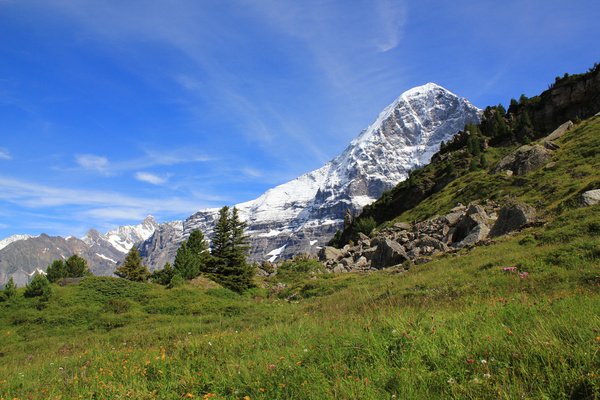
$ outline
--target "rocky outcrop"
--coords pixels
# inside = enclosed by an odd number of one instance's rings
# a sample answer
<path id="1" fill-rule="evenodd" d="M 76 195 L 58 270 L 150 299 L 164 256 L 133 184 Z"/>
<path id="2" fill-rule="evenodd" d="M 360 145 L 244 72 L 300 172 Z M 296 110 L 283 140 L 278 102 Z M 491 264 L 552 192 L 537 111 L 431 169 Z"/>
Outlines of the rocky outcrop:
<path id="1" fill-rule="evenodd" d="M 524 145 L 502 158 L 498 164 L 491 173 L 495 174 L 507 171 L 511 171 L 515 175 L 523 175 L 533 171 L 535 169 L 549 160 L 553 154 L 552 151 L 544 147 L 537 145 Z"/>
<path id="2" fill-rule="evenodd" d="M 529 223 L 536 222 L 536 209 L 524 203 L 517 203 L 519 204 L 510 205 L 501 209 L 499 213 L 498 219 L 489 233 L 488 238 L 494 238 L 516 230 Z"/>
<path id="3" fill-rule="evenodd" d="M 582 207 L 594 206 L 600 203 L 600 189 L 596 189 L 598 190 L 593 190 L 587 191 L 583 193 L 579 200 L 579 206 Z"/>
<path id="4" fill-rule="evenodd" d="M 550 142 L 558 139 L 564 135 L 565 133 L 573 128 L 574 124 L 569 120 L 561 125 L 545 138 L 542 140 L 545 142 Z"/>
<path id="5" fill-rule="evenodd" d="M 371 272 L 391 268 L 406 268 L 406 260 L 416 264 L 430 261 L 433 255 L 456 250 L 474 245 L 487 239 L 509 233 L 535 221 L 535 209 L 525 204 L 509 205 L 501 208 L 497 203 L 490 201 L 483 204 L 458 205 L 448 213 L 413 225 L 405 223 L 396 223 L 379 231 L 373 238 L 362 236 L 355 246 L 348 245 L 341 249 L 326 247 L 322 248 L 318 255 L 326 271 L 334 273 L 345 272 Z"/>

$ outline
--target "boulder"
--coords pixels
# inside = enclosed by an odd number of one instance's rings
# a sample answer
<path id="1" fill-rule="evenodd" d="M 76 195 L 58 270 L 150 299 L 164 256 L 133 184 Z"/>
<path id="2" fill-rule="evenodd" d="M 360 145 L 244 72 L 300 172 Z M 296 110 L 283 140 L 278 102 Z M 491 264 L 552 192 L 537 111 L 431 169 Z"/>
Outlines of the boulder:
<path id="1" fill-rule="evenodd" d="M 524 145 L 502 158 L 492 172 L 494 174 L 500 173 L 506 171 L 511 171 L 516 175 L 524 175 L 534 170 L 534 169 L 548 161 L 552 155 L 552 151 L 538 145 Z"/>
<path id="2" fill-rule="evenodd" d="M 404 222 L 397 222 L 393 224 L 392 228 L 395 230 L 401 231 L 403 230 L 410 231 L 412 228 L 411 224 Z"/>
<path id="3" fill-rule="evenodd" d="M 452 237 L 452 242 L 462 242 L 471 232 L 474 228 L 480 225 L 488 225 L 488 221 L 489 217 L 486 212 L 483 206 L 477 205 L 470 205 L 463 216 L 460 219 L 456 225 L 456 229 Z"/>
<path id="4" fill-rule="evenodd" d="M 329 246 L 324 246 L 319 250 L 318 255 L 320 261 L 322 262 L 326 262 L 330 260 L 337 260 L 337 259 L 342 257 L 343 253 L 342 250 Z"/>
<path id="5" fill-rule="evenodd" d="M 569 120 L 561 125 L 545 138 L 542 140 L 545 142 L 550 142 L 555 140 L 563 136 L 565 133 L 573 128 L 573 122 Z"/>
<path id="6" fill-rule="evenodd" d="M 491 238 L 497 237 L 516 230 L 528 223 L 534 222 L 536 219 L 536 209 L 524 203 L 519 203 L 512 205 L 506 206 L 500 210 L 498 218 L 496 222 L 489 233 L 488 237 Z"/>
<path id="7" fill-rule="evenodd" d="M 440 241 L 429 236 L 425 236 L 420 238 L 415 241 L 415 246 L 421 249 L 420 254 L 432 254 L 436 252 L 445 252 L 449 250 L 448 246 Z M 429 250 L 433 248 L 433 251 Z"/>
<path id="8" fill-rule="evenodd" d="M 371 267 L 379 270 L 388 267 L 399 264 L 409 259 L 403 246 L 396 242 L 388 238 L 384 238 L 379 243 L 373 255 L 371 262 Z"/>
<path id="9" fill-rule="evenodd" d="M 584 192 L 580 198 L 579 201 L 579 206 L 582 207 L 586 207 L 596 205 L 600 203 L 600 189 L 595 189 L 597 190 L 592 190 Z"/>
<path id="10" fill-rule="evenodd" d="M 472 229 L 471 229 L 469 233 L 461 242 L 457 243 L 455 247 L 461 248 L 462 247 L 473 245 L 487 237 L 490 231 L 489 225 L 485 224 L 479 224 Z"/>

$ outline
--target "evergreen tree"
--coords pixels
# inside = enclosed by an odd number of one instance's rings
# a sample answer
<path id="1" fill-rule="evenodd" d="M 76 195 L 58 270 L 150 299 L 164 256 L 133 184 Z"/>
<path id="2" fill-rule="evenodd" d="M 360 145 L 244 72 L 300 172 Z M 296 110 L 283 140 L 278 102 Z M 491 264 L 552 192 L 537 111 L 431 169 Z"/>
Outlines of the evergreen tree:
<path id="1" fill-rule="evenodd" d="M 87 276 L 93 275 L 92 274 L 87 264 L 86 260 L 76 254 L 74 254 L 65 261 L 66 277 L 71 278 L 75 278 Z"/>
<path id="2" fill-rule="evenodd" d="M 150 274 L 149 278 L 151 282 L 165 286 L 169 285 L 175 273 L 175 271 L 171 264 L 167 262 L 161 270 L 157 270 Z"/>
<path id="3" fill-rule="evenodd" d="M 253 286 L 252 278 L 255 273 L 251 265 L 247 263 L 246 254 L 249 249 L 248 240 L 249 236 L 243 234 L 246 223 L 240 220 L 238 212 L 235 207 L 230 211 L 229 207 L 225 206 L 219 212 L 219 218 L 215 226 L 211 249 L 212 260 L 211 260 L 214 279 L 219 283 L 228 288 L 235 291 L 241 292 Z"/>
<path id="4" fill-rule="evenodd" d="M 482 168 L 487 168 L 488 164 L 488 162 L 486 154 L 482 153 L 480 157 L 480 161 L 479 166 Z"/>
<path id="5" fill-rule="evenodd" d="M 6 301 L 12 297 L 16 292 L 16 284 L 15 286 L 12 276 L 6 284 L 4 288 L 0 293 L 0 301 Z"/>
<path id="6" fill-rule="evenodd" d="M 67 271 L 64 262 L 61 260 L 56 260 L 48 267 L 46 272 L 48 281 L 52 283 L 58 282 L 61 279 L 65 278 Z"/>
<path id="7" fill-rule="evenodd" d="M 116 275 L 123 278 L 136 282 L 146 282 L 150 274 L 146 266 L 142 265 L 142 261 L 136 246 L 134 246 L 129 252 L 126 257 L 122 265 L 119 266 L 114 273 Z"/>
<path id="8" fill-rule="evenodd" d="M 64 278 L 76 278 L 93 275 L 88 266 L 87 261 L 78 255 L 74 254 L 64 262 L 61 260 L 56 260 L 48 267 L 46 272 L 48 281 L 51 283 L 55 283 Z"/>
<path id="9" fill-rule="evenodd" d="M 188 280 L 194 279 L 203 272 L 210 272 L 209 263 L 210 256 L 205 238 L 200 230 L 194 230 L 191 234 L 187 241 L 183 242 L 177 252 L 174 264 L 174 268 L 180 273 L 183 279 Z"/>
<path id="10" fill-rule="evenodd" d="M 50 283 L 46 277 L 41 274 L 37 274 L 29 285 L 27 285 L 25 289 L 24 296 L 28 298 L 36 297 L 40 297 L 41 301 L 47 301 L 51 295 L 51 287 Z"/>

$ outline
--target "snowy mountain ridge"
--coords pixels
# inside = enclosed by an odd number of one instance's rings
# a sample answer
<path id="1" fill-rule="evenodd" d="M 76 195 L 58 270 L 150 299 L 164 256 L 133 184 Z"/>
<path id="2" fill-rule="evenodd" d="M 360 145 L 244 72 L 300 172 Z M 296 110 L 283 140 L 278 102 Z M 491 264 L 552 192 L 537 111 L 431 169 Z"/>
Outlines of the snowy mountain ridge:
<path id="1" fill-rule="evenodd" d="M 236 205 L 242 218 L 248 223 L 246 232 L 251 238 L 251 248 L 250 259 L 254 261 L 271 260 L 287 257 L 300 252 L 314 252 L 320 246 L 324 245 L 343 224 L 343 218 L 346 212 L 359 213 L 363 207 L 379 198 L 382 193 L 408 177 L 409 171 L 427 164 L 439 148 L 441 141 L 448 141 L 469 122 L 479 122 L 481 110 L 436 84 L 428 83 L 405 92 L 379 114 L 374 123 L 360 133 L 341 154 L 322 167 L 269 190 L 256 199 Z M 158 230 L 153 236 L 152 250 L 142 243 L 141 252 L 151 269 L 161 267 L 167 261 L 171 262 L 180 243 L 164 237 L 158 240 Z M 199 229 L 209 238 L 218 213 L 217 209 L 200 210 L 182 222 L 182 231 L 177 231 L 177 236 L 184 240 L 194 229 Z"/>

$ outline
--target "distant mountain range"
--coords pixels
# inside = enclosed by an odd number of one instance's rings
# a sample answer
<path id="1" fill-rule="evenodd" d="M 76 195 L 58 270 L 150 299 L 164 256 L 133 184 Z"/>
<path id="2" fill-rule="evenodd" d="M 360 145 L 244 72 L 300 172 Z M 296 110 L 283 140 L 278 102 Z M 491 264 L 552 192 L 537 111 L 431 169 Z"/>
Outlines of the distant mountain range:
<path id="1" fill-rule="evenodd" d="M 348 212 L 356 214 L 408 176 L 409 171 L 426 165 L 438 150 L 441 142 L 449 140 L 469 122 L 479 123 L 482 111 L 433 82 L 407 91 L 382 111 L 373 124 L 359 134 L 340 156 L 336 157 L 321 168 L 269 190 L 257 199 L 236 205 L 242 218 L 248 222 L 247 234 L 251 237 L 250 260 L 255 261 L 282 259 L 301 252 L 314 252 L 326 243 L 343 225 L 344 215 Z M 19 270 L 31 271 L 37 268 L 45 269 L 54 259 L 66 258 L 75 253 L 87 259 L 94 274 L 110 274 L 132 246 L 136 243 L 150 270 L 161 269 L 165 262 L 172 262 L 180 243 L 198 228 L 210 239 L 219 209 L 200 210 L 183 221 L 175 221 L 159 224 L 150 216 L 139 225 L 120 227 L 103 235 L 91 229 L 82 239 L 71 237 L 66 239 L 41 235 L 37 237 L 15 236 L 0 241 L 0 283 Z"/>

